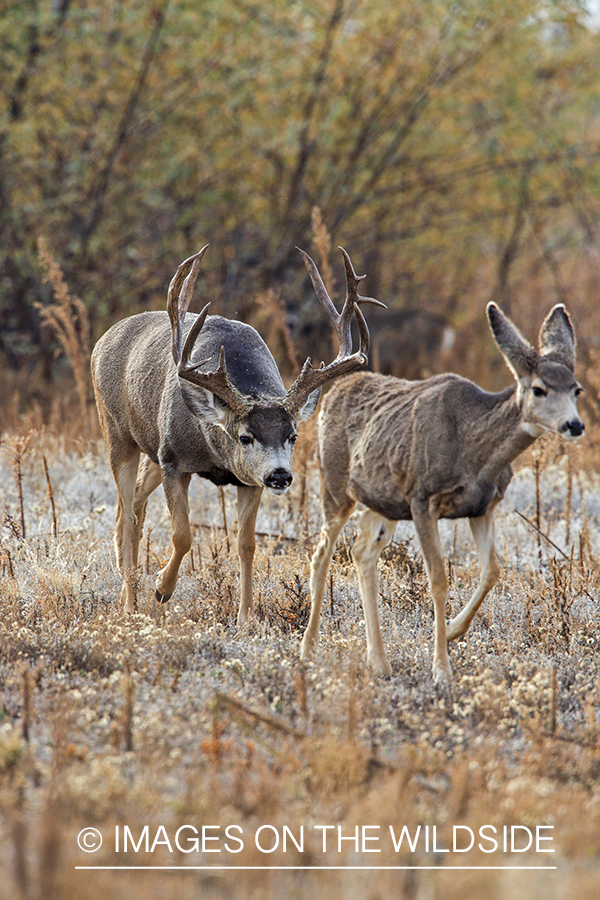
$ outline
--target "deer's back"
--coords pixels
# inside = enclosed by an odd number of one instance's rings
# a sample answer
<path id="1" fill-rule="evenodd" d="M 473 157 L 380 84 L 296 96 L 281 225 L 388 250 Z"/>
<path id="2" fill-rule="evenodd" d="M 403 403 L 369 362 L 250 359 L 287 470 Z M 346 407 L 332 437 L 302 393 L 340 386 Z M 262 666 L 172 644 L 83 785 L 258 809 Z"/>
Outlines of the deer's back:
<path id="1" fill-rule="evenodd" d="M 394 520 L 411 518 L 410 503 L 416 497 L 437 504 L 442 516 L 453 517 L 482 514 L 497 493 L 504 490 L 510 478 L 510 470 L 504 468 L 484 483 L 479 477 L 489 457 L 486 432 L 491 427 L 490 416 L 498 416 L 500 428 L 502 416 L 509 415 L 514 388 L 498 394 L 487 393 L 468 380 L 456 375 L 442 375 L 419 381 L 406 381 L 389 376 L 360 373 L 341 380 L 326 394 L 319 420 L 318 447 L 326 494 L 338 501 L 345 495 Z"/>
<path id="2" fill-rule="evenodd" d="M 98 341 L 92 354 L 92 376 L 97 397 L 124 441 L 131 439 L 155 461 L 160 448 L 166 440 L 184 445 L 187 435 L 201 431 L 200 421 L 186 407 L 179 388 L 177 372 L 171 349 L 171 329 L 168 313 L 158 311 L 138 314 L 117 322 Z M 252 397 L 265 396 L 279 397 L 285 395 L 285 388 L 275 362 L 265 343 L 252 326 L 217 316 L 208 316 L 195 344 L 191 359 L 193 363 L 206 362 L 206 370 L 217 369 L 221 347 L 225 348 L 226 369 L 231 382 L 243 393 Z M 197 316 L 187 315 L 184 328 L 184 340 Z"/>
<path id="3" fill-rule="evenodd" d="M 164 383 L 169 374 L 176 375 L 171 352 L 171 329 L 167 312 L 158 311 L 137 314 L 114 324 L 97 343 L 92 356 L 92 366 L 97 378 L 104 382 L 110 382 L 117 376 L 125 376 L 142 371 L 149 387 L 153 390 Z M 255 329 L 245 323 L 209 315 L 197 339 L 191 358 L 192 364 L 206 359 L 208 368 L 217 366 L 221 347 L 225 348 L 228 377 L 241 392 L 251 396 L 263 395 L 284 396 L 286 392 L 276 364 L 267 346 Z M 184 339 L 197 316 L 188 314 L 184 327 Z"/>

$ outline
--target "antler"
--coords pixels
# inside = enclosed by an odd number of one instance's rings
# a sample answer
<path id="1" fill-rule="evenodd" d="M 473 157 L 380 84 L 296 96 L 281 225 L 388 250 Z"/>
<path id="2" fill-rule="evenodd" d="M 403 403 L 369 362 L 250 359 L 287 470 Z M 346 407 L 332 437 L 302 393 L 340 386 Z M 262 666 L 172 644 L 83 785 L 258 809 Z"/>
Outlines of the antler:
<path id="1" fill-rule="evenodd" d="M 358 292 L 358 285 L 366 276 L 357 276 L 348 254 L 343 248 L 339 247 L 344 259 L 347 286 L 345 303 L 339 314 L 326 289 L 316 265 L 310 256 L 299 248 L 307 268 L 318 299 L 332 323 L 339 341 L 339 351 L 335 360 L 327 366 L 314 369 L 310 357 L 306 360 L 298 377 L 287 393 L 284 405 L 291 412 L 296 413 L 304 404 L 309 395 L 332 379 L 357 370 L 366 364 L 369 345 L 369 330 L 358 304 L 365 303 L 386 307 L 383 303 L 373 298 L 361 296 Z M 360 339 L 360 349 L 353 355 L 352 350 L 351 320 L 356 313 Z"/>
<path id="2" fill-rule="evenodd" d="M 172 335 L 172 355 L 177 366 L 181 358 L 182 346 L 182 326 L 191 300 L 201 261 L 208 246 L 208 243 L 199 252 L 185 260 L 180 264 L 169 286 L 167 300 L 167 309 L 171 323 Z"/>
<path id="3" fill-rule="evenodd" d="M 198 273 L 200 262 L 208 246 L 207 244 L 203 249 L 180 264 L 169 286 L 167 306 L 172 328 L 172 350 L 179 377 L 213 393 L 229 406 L 235 414 L 241 417 L 246 417 L 254 405 L 253 401 L 244 396 L 229 380 L 226 372 L 224 347 L 222 345 L 217 370 L 212 372 L 198 372 L 200 368 L 210 361 L 210 358 L 196 364 L 190 365 L 190 357 L 197 338 L 205 322 L 210 303 L 203 308 L 190 330 L 182 349 L 182 325 L 190 303 Z"/>

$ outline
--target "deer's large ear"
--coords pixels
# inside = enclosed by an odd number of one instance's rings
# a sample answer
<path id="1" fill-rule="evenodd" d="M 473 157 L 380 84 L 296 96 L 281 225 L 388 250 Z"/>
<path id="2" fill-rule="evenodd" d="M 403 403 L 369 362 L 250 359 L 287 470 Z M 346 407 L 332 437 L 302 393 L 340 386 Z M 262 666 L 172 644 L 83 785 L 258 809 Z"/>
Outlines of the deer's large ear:
<path id="1" fill-rule="evenodd" d="M 300 410 L 299 420 L 303 421 L 309 418 L 314 412 L 318 404 L 319 399 L 321 395 L 321 388 L 318 388 L 310 394 Z"/>
<path id="2" fill-rule="evenodd" d="M 575 366 L 575 348 L 576 344 L 574 330 L 566 308 L 561 303 L 554 306 L 542 324 L 539 337 L 539 344 L 540 354 L 545 358 L 563 364 L 573 373 Z"/>
<path id="3" fill-rule="evenodd" d="M 514 324 L 506 317 L 495 303 L 490 302 L 487 307 L 487 314 L 491 330 L 497 345 L 501 352 L 507 364 L 517 379 L 531 374 L 534 370 L 539 359 L 538 354 L 528 341 L 524 338 Z"/>
<path id="4" fill-rule="evenodd" d="M 182 378 L 179 378 L 179 385 L 184 402 L 193 415 L 205 422 L 222 426 L 226 417 L 226 408 L 211 391 L 200 387 Z"/>

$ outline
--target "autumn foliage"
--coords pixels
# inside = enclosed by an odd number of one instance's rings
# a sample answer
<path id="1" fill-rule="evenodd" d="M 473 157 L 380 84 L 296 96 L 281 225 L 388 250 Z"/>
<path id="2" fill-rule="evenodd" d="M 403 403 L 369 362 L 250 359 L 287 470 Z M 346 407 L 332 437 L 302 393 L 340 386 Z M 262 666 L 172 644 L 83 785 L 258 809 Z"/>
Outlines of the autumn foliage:
<path id="1" fill-rule="evenodd" d="M 358 268 L 369 273 L 369 291 L 393 306 L 427 309 L 448 316 L 456 327 L 485 329 L 481 308 L 490 297 L 498 300 L 520 321 L 539 320 L 552 301 L 567 300 L 586 343 L 597 328 L 599 152 L 597 36 L 577 2 L 405 0 L 396 4 L 333 0 L 260 4 L 228 0 L 167 0 L 93 3 L 89 0 L 25 0 L 4 5 L 0 30 L 0 354 L 3 369 L 21 372 L 19 390 L 42 393 L 67 367 L 55 359 L 59 341 L 36 305 L 54 302 L 36 251 L 39 238 L 44 236 L 72 294 L 86 304 L 95 338 L 120 315 L 163 306 L 166 287 L 178 263 L 209 240 L 212 245 L 200 288 L 222 312 L 252 319 L 260 293 L 271 289 L 293 314 L 302 306 L 309 287 L 294 245 L 311 248 L 315 206 L 333 242 L 348 247 Z M 481 353 L 465 357 L 465 373 L 477 377 Z"/>

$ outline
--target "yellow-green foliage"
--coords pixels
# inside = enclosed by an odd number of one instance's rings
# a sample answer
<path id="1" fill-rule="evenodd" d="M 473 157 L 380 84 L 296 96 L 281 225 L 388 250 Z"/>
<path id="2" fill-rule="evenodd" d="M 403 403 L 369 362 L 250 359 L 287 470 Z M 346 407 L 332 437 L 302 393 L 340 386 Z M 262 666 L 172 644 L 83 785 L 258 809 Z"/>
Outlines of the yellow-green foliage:
<path id="1" fill-rule="evenodd" d="M 228 0 L 197 3 L 190 0 L 106 2 L 30 0 L 6 4 L 0 24 L 0 189 L 2 240 L 0 244 L 0 357 L 2 369 L 27 366 L 29 384 L 19 388 L 39 401 L 50 376 L 64 371 L 52 358 L 58 346 L 32 305 L 53 302 L 35 251 L 42 236 L 63 269 L 71 295 L 86 304 L 95 338 L 120 315 L 161 306 L 176 264 L 210 240 L 211 248 L 201 288 L 221 311 L 249 318 L 255 289 L 268 287 L 297 312 L 307 278 L 294 244 L 310 249 L 315 206 L 335 245 L 345 245 L 359 269 L 369 271 L 369 291 L 393 306 L 410 306 L 451 316 L 455 325 L 477 330 L 485 300 L 499 298 L 521 322 L 547 310 L 549 299 L 569 301 L 578 324 L 597 329 L 598 116 L 597 102 L 600 59 L 581 4 L 532 0 L 406 1 L 396 4 L 322 0 L 304 3 L 275 0 L 259 6 Z M 488 375 L 481 347 L 465 354 Z"/>

